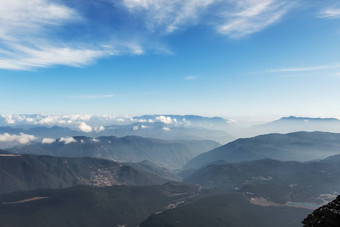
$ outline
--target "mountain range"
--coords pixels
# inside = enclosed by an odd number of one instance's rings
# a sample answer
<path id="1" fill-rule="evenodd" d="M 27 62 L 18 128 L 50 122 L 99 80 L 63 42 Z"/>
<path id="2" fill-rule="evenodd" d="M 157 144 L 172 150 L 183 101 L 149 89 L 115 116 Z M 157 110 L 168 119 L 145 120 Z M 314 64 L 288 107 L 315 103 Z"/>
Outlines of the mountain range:
<path id="1" fill-rule="evenodd" d="M 148 160 L 160 166 L 172 169 L 177 169 L 182 167 L 189 160 L 199 154 L 220 146 L 220 144 L 214 141 L 204 140 L 162 140 L 146 138 L 134 136 L 129 136 L 121 138 L 113 137 L 114 136 L 106 137 L 91 138 L 89 137 L 80 136 L 76 137 L 65 137 L 54 140 L 48 141 L 48 143 L 33 143 L 28 145 L 18 146 L 8 150 L 13 153 L 28 154 L 51 155 L 61 157 L 92 157 L 112 160 L 122 162 L 140 162 L 146 160 Z"/>
<path id="2" fill-rule="evenodd" d="M 299 131 L 309 131 L 309 132 L 313 131 L 336 132 L 340 133 L 340 120 L 336 118 L 318 118 L 302 117 L 291 116 L 287 117 L 283 117 L 277 120 L 267 123 L 251 127 L 251 131 L 253 131 L 257 134 L 278 133 L 287 133 Z"/>
<path id="3" fill-rule="evenodd" d="M 184 182 L 192 184 L 198 184 L 202 186 L 214 188 L 221 191 L 240 192 L 250 194 L 254 197 L 261 197 L 277 203 L 284 204 L 291 202 L 304 202 L 312 204 L 316 206 L 330 200 L 335 195 L 340 192 L 340 155 L 335 155 L 319 161 L 300 162 L 292 161 L 280 161 L 268 159 L 235 163 L 213 163 L 194 172 L 185 178 Z"/>
<path id="4" fill-rule="evenodd" d="M 272 159 L 286 161 L 292 160 L 299 161 L 307 161 L 317 159 L 322 159 L 335 154 L 340 154 L 340 134 L 323 132 L 294 132 L 296 133 L 282 134 L 272 134 L 262 135 L 250 138 L 245 138 L 239 139 L 205 153 L 199 155 L 188 162 L 184 167 L 185 169 L 196 168 L 196 169 L 207 165 L 212 162 L 223 160 L 227 162 L 235 162 L 265 159 L 267 158 Z"/>
<path id="5" fill-rule="evenodd" d="M 56 139 L 62 137 L 87 136 L 90 137 L 113 136 L 117 137 L 134 136 L 138 136 L 158 139 L 175 140 L 213 140 L 222 143 L 233 141 L 233 136 L 226 132 L 221 130 L 211 129 L 207 129 L 202 127 L 180 126 L 158 122 L 151 122 L 153 123 L 145 122 L 141 123 L 138 122 L 127 125 L 111 125 L 103 127 L 99 132 L 94 130 L 86 132 L 66 127 L 55 126 L 51 127 L 39 126 L 40 127 L 34 126 L 30 127 L 26 125 L 25 127 L 9 127 L 11 126 L 0 127 L 0 135 L 7 133 L 11 135 L 18 135 L 22 134 L 34 136 L 36 141 L 46 138 L 51 138 Z M 14 141 L 5 142 L 0 140 L 0 148 L 8 148 L 19 144 Z"/>
<path id="6" fill-rule="evenodd" d="M 22 190 L 30 190 L 46 188 L 61 188 L 70 187 L 81 184 L 100 187 L 116 185 L 159 185 L 169 181 L 178 181 L 181 179 L 174 173 L 164 168 L 158 167 L 152 163 L 146 161 L 139 163 L 120 163 L 108 160 L 92 158 L 70 158 L 30 155 L 19 155 L 2 152 L 0 155 L 0 193 L 4 193 Z"/>

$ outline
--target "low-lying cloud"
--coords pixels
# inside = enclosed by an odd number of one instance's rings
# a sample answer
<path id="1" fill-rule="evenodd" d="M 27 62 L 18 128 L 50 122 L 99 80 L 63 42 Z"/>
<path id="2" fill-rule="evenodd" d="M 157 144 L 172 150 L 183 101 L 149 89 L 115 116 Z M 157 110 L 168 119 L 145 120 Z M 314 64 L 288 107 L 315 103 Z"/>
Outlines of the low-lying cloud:
<path id="1" fill-rule="evenodd" d="M 14 143 L 21 144 L 21 145 L 28 144 L 33 141 L 37 139 L 35 136 L 22 133 L 18 134 L 14 134 L 4 133 L 5 134 L 0 134 L 0 142 L 10 143 Z"/>
<path id="2" fill-rule="evenodd" d="M 93 131 L 92 127 L 84 122 L 81 122 L 78 128 L 79 128 L 79 130 L 83 132 L 88 133 Z"/>
<path id="3" fill-rule="evenodd" d="M 56 141 L 54 140 L 56 139 L 50 138 L 43 138 L 41 143 L 46 144 L 50 144 Z"/>
<path id="4" fill-rule="evenodd" d="M 63 142 L 65 144 L 69 144 L 74 142 L 78 142 L 72 137 L 61 137 L 59 140 L 59 142 Z"/>

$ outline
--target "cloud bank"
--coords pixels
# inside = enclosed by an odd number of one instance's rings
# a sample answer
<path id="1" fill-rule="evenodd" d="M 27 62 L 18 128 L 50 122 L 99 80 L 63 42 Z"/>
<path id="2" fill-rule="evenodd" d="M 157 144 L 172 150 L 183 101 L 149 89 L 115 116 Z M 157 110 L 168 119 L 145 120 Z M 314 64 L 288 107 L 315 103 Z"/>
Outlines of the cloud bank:
<path id="1" fill-rule="evenodd" d="M 21 145 L 28 144 L 33 141 L 37 139 L 36 138 L 35 136 L 22 133 L 18 134 L 19 135 L 14 134 L 4 133 L 5 134 L 0 134 L 0 142 L 10 143 L 14 143 L 21 144 Z"/>

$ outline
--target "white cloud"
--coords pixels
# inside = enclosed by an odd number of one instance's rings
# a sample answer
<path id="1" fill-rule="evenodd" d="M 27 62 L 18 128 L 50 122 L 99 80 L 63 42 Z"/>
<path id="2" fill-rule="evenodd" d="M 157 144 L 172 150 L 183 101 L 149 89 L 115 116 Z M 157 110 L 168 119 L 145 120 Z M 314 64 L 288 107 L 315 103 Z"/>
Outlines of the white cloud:
<path id="1" fill-rule="evenodd" d="M 3 114 L 0 116 L 4 118 L 6 123 L 9 124 L 15 124 L 16 123 L 14 119 L 13 120 L 13 115 L 11 114 Z"/>
<path id="2" fill-rule="evenodd" d="M 123 24 L 132 35 L 109 33 L 97 40 L 89 38 L 83 38 L 93 35 L 88 33 L 89 29 L 78 29 L 80 35 L 67 39 L 57 32 L 70 25 L 87 26 L 92 18 L 86 18 L 86 13 L 81 13 L 82 7 L 76 9 L 62 4 L 62 1 L 42 0 L 0 0 L 0 69 L 17 70 L 30 70 L 42 67 L 49 67 L 55 65 L 63 65 L 75 67 L 81 67 L 91 63 L 100 58 L 128 54 L 139 55 L 144 53 L 146 48 L 155 49 L 162 52 L 172 52 L 158 43 L 155 38 L 162 34 L 170 33 L 182 28 L 197 24 L 202 24 L 213 27 L 218 32 L 233 38 L 239 38 L 262 30 L 280 20 L 288 11 L 296 0 L 291 1 L 275 0 L 150 0 L 128 0 L 110 1 L 115 7 L 119 6 L 133 15 L 136 20 L 144 22 L 147 28 L 139 27 L 133 27 L 139 23 Z M 107 98 L 114 97 L 110 95 L 86 95 L 77 97 L 87 99 Z M 324 14 L 328 17 L 334 17 L 339 13 L 335 10 L 326 10 Z M 88 7 L 89 2 L 85 1 L 83 5 Z M 112 9 L 112 15 L 108 15 L 108 18 L 116 13 Z M 103 4 L 103 0 L 97 4 Z M 148 41 L 151 37 L 152 42 Z"/>
<path id="3" fill-rule="evenodd" d="M 171 117 L 163 116 L 159 116 L 155 118 L 157 120 L 165 124 L 172 124 L 173 123 L 173 119 Z"/>
<path id="4" fill-rule="evenodd" d="M 61 45 L 57 45 L 53 42 L 45 38 L 49 31 L 48 28 L 55 28 L 63 25 L 68 22 L 80 21 L 80 17 L 76 11 L 63 5 L 52 3 L 46 0 L 29 0 L 25 1 L 17 0 L 0 0 L 0 41 L 7 47 L 0 48 L 0 68 L 5 69 L 29 69 L 35 67 L 46 67 L 55 64 L 59 64 L 77 66 L 88 63 L 93 59 L 100 56 L 101 52 L 84 48 L 73 48 Z"/>
<path id="5" fill-rule="evenodd" d="M 239 38 L 262 30 L 280 20 L 285 13 L 291 8 L 295 1 L 271 0 L 174 0 L 170 1 L 166 0 L 122 0 L 123 4 L 133 13 L 139 13 L 145 21 L 149 29 L 152 31 L 159 29 L 163 30 L 167 33 L 173 32 L 181 27 L 201 22 L 216 27 L 217 31 L 232 38 Z M 204 21 L 202 18 L 203 14 L 205 16 Z"/>
<path id="6" fill-rule="evenodd" d="M 48 116 L 44 118 L 39 121 L 39 124 L 43 124 L 41 125 L 48 124 L 46 125 L 51 124 L 56 124 L 58 121 L 59 123 L 59 121 L 58 117 L 54 116 Z"/>
<path id="7" fill-rule="evenodd" d="M 30 70 L 39 67 L 48 67 L 54 65 L 65 65 L 69 66 L 80 67 L 91 63 L 95 60 L 106 56 L 117 55 L 125 53 L 134 54 L 139 54 L 143 53 L 142 47 L 136 42 L 124 40 L 119 41 L 107 40 L 105 44 L 98 44 L 94 42 L 88 42 L 79 40 L 71 42 L 70 40 L 57 35 L 57 32 L 63 27 L 70 24 L 85 24 L 87 19 L 82 17 L 81 12 L 61 4 L 48 0 L 0 0 L 0 68 L 12 70 Z"/>
<path id="8" fill-rule="evenodd" d="M 318 17 L 323 18 L 329 19 L 333 19 L 340 18 L 340 8 L 327 8 L 322 10 L 321 10 L 318 15 Z"/>
<path id="9" fill-rule="evenodd" d="M 56 139 L 50 138 L 43 138 L 41 143 L 46 144 L 50 144 L 56 141 L 54 140 Z"/>
<path id="10" fill-rule="evenodd" d="M 105 127 L 103 126 L 97 126 L 93 129 L 97 132 L 100 132 L 105 130 Z"/>
<path id="11" fill-rule="evenodd" d="M 85 122 L 81 122 L 78 128 L 83 132 L 90 133 L 88 132 L 92 132 L 92 130 L 93 130 L 91 126 L 87 125 Z"/>
<path id="12" fill-rule="evenodd" d="M 321 65 L 317 66 L 303 67 L 295 67 L 289 68 L 271 69 L 265 71 L 265 72 L 270 73 L 290 72 L 295 72 L 312 71 L 317 71 L 322 70 L 333 69 L 340 68 L 340 64 L 335 64 L 331 65 Z"/>
<path id="13" fill-rule="evenodd" d="M 196 78 L 197 77 L 191 75 L 184 78 L 187 80 L 195 80 Z"/>
<path id="14" fill-rule="evenodd" d="M 119 123 L 122 121 L 129 123 L 131 123 L 130 117 L 119 117 L 115 115 L 100 115 L 84 114 L 62 115 L 57 115 L 35 114 L 0 114 L 0 126 L 15 125 L 39 125 L 51 127 L 52 126 L 57 126 L 68 127 L 74 129 L 78 129 L 79 125 L 83 122 L 89 125 L 94 125 L 93 130 L 98 131 L 106 130 L 103 125 L 110 125 Z M 121 118 L 121 121 L 116 120 Z"/>
<path id="15" fill-rule="evenodd" d="M 135 131 L 139 129 L 139 126 L 133 126 L 133 130 Z"/>
<path id="16" fill-rule="evenodd" d="M 98 139 L 94 138 L 93 137 L 92 142 L 100 142 Z"/>
<path id="17" fill-rule="evenodd" d="M 27 117 L 25 120 L 26 122 L 31 123 L 35 123 L 35 120 L 33 118 Z"/>
<path id="18" fill-rule="evenodd" d="M 4 133 L 5 134 L 0 134 L 0 142 L 12 142 L 20 144 L 27 144 L 35 140 L 36 140 L 36 138 L 35 136 L 22 133 L 21 133 L 18 135 L 14 134 Z"/>
<path id="19" fill-rule="evenodd" d="M 142 130 L 143 129 L 150 128 L 150 127 L 145 125 L 141 125 Z"/>
<path id="20" fill-rule="evenodd" d="M 106 55 L 104 51 L 87 49 L 81 49 L 69 47 L 59 47 L 53 46 L 49 44 L 49 46 L 32 46 L 28 47 L 20 45 L 15 45 L 9 44 L 12 50 L 15 55 L 11 56 L 0 57 L 0 68 L 6 69 L 29 70 L 33 68 L 40 67 L 48 67 L 54 65 L 63 65 L 79 67 L 91 63 L 95 59 L 102 57 Z"/>
<path id="21" fill-rule="evenodd" d="M 65 144 L 69 144 L 74 142 L 78 142 L 72 137 L 61 137 L 59 140 L 59 142 L 63 142 Z"/>
<path id="22" fill-rule="evenodd" d="M 92 115 L 90 114 L 82 115 L 77 114 L 73 115 L 66 115 L 63 117 L 67 119 L 68 118 L 73 121 L 81 120 L 82 121 L 87 121 L 91 119 L 92 117 Z"/>
<path id="23" fill-rule="evenodd" d="M 14 39 L 13 34 L 19 33 L 26 36 L 26 32 L 37 32 L 44 28 L 44 26 L 54 25 L 58 25 L 66 21 L 79 19 L 79 17 L 75 11 L 65 6 L 52 3 L 45 0 L 28 0 L 24 1 L 18 0 L 0 0 L 0 37 L 3 39 Z"/>
<path id="24" fill-rule="evenodd" d="M 199 16 L 199 12 L 203 10 L 208 6 L 217 1 L 215 0 L 154 0 L 122 0 L 123 3 L 130 11 L 135 12 L 144 13 L 144 18 L 148 27 L 152 31 L 159 29 L 163 29 L 167 34 L 176 30 L 180 27 L 188 23 L 192 23 L 196 21 Z"/>
<path id="25" fill-rule="evenodd" d="M 172 130 L 168 127 L 163 127 L 162 129 L 165 131 L 169 131 Z"/>
<path id="26" fill-rule="evenodd" d="M 280 20 L 284 14 L 286 14 L 292 5 L 284 1 L 280 0 L 232 0 L 229 2 L 234 3 L 224 12 L 223 16 L 225 21 L 218 25 L 217 26 L 217 30 L 221 33 L 229 36 L 232 38 L 239 38 L 262 30 Z"/>

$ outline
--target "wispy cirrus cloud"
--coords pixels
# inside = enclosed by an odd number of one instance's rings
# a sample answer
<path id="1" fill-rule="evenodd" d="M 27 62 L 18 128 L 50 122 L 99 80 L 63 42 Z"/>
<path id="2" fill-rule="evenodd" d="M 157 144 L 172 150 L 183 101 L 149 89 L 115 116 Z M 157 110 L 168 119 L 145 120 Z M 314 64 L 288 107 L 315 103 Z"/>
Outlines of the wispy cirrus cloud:
<path id="1" fill-rule="evenodd" d="M 45 0 L 30 0 L 26 1 L 14 0 L 1 0 L 0 9 L 0 42 L 2 48 L 0 50 L 0 68 L 7 69 L 29 69 L 35 67 L 45 67 L 56 64 L 76 66 L 90 62 L 93 59 L 103 54 L 99 51 L 83 48 L 68 47 L 67 45 L 56 45 L 48 40 L 47 36 L 50 28 L 57 28 L 68 22 L 75 22 L 81 20 L 81 16 L 74 10 L 65 6 L 49 2 Z"/>
<path id="2" fill-rule="evenodd" d="M 39 67 L 48 67 L 54 65 L 64 65 L 78 67 L 89 64 L 94 60 L 108 54 L 105 51 L 101 50 L 93 50 L 84 48 L 80 49 L 70 47 L 56 46 L 52 46 L 51 44 L 47 44 L 50 46 L 40 46 L 32 45 L 26 46 L 9 44 L 13 52 L 9 55 L 0 57 L 0 68 L 5 69 L 27 70 Z"/>
<path id="3" fill-rule="evenodd" d="M 174 0 L 170 1 L 166 0 L 122 0 L 122 4 L 129 9 L 130 12 L 137 13 L 144 19 L 148 28 L 153 31 L 160 29 L 167 33 L 170 33 L 188 24 L 197 22 L 201 12 L 207 8 L 208 6 L 221 1 L 219 0 Z"/>
<path id="4" fill-rule="evenodd" d="M 222 17 L 226 20 L 217 26 L 217 30 L 221 33 L 229 36 L 232 38 L 239 38 L 262 30 L 280 20 L 293 6 L 294 1 L 288 2 L 284 1 L 272 0 L 243 0 L 239 1 L 230 1 L 235 3 L 231 5 L 231 9 L 226 9 Z"/>
<path id="5" fill-rule="evenodd" d="M 153 31 L 160 29 L 166 33 L 170 33 L 182 27 L 188 26 L 188 24 L 205 23 L 211 25 L 216 28 L 217 32 L 224 34 L 232 38 L 239 38 L 259 31 L 273 24 L 283 17 L 293 5 L 294 1 L 287 2 L 280 0 L 175 0 L 171 1 L 163 0 L 147 0 L 143 1 L 137 0 L 122 0 L 123 5 L 128 8 L 131 12 L 140 14 L 145 21 L 148 28 Z M 211 21 L 205 21 L 201 18 L 203 15 Z"/>
<path id="6" fill-rule="evenodd" d="M 265 70 L 265 72 L 270 73 L 274 73 L 291 72 L 298 72 L 315 71 L 324 70 L 335 69 L 340 68 L 340 64 L 335 64 L 331 65 L 321 65 L 317 66 L 301 67 L 290 67 L 286 68 L 272 69 Z"/>
<path id="7" fill-rule="evenodd" d="M 109 40 L 103 45 L 96 40 L 84 41 L 75 39 L 84 36 L 86 36 L 86 32 L 80 32 L 81 34 L 72 41 L 68 38 L 60 34 L 64 26 L 83 25 L 87 23 L 87 18 L 83 17 L 82 13 L 61 3 L 56 3 L 49 0 L 29 0 L 25 1 L 15 0 L 0 0 L 0 68 L 14 70 L 30 70 L 36 68 L 53 66 L 54 65 L 64 65 L 78 67 L 89 64 L 95 60 L 102 57 L 127 53 L 137 54 L 141 54 L 142 50 L 137 43 L 133 43 L 126 40 L 119 41 L 113 40 Z"/>
<path id="8" fill-rule="evenodd" d="M 166 53 L 172 53 L 169 49 L 158 42 L 159 37 L 198 24 L 212 27 L 211 32 L 217 32 L 231 38 L 240 38 L 260 31 L 279 21 L 292 7 L 292 1 L 276 0 L 145 0 L 120 0 L 116 1 L 108 0 L 98 1 L 94 10 L 91 1 L 85 1 L 80 7 L 78 3 L 62 0 L 58 1 L 46 0 L 0 0 L 0 69 L 19 70 L 29 70 L 57 65 L 63 65 L 75 67 L 80 67 L 90 64 L 98 59 L 111 56 L 124 55 L 140 55 L 151 49 Z M 92 11 L 105 8 L 105 15 L 99 19 L 87 12 L 85 8 L 91 8 Z M 109 5 L 113 6 L 111 10 L 106 9 Z"/>
<path id="9" fill-rule="evenodd" d="M 322 10 L 318 13 L 318 17 L 323 18 L 329 19 L 333 19 L 340 18 L 340 8 L 326 8 Z"/>

